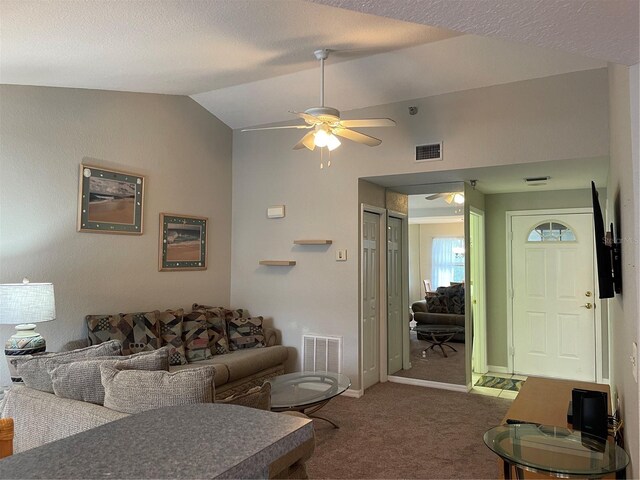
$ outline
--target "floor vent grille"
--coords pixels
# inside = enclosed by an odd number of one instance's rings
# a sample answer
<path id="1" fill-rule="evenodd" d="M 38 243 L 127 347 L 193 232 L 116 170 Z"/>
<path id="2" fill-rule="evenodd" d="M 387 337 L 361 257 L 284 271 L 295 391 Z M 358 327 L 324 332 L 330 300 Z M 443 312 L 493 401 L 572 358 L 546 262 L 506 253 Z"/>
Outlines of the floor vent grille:
<path id="1" fill-rule="evenodd" d="M 341 373 L 342 369 L 342 337 L 307 335 L 303 335 L 303 345 L 302 349 L 303 367 L 304 371 L 320 372 L 325 371 Z"/>

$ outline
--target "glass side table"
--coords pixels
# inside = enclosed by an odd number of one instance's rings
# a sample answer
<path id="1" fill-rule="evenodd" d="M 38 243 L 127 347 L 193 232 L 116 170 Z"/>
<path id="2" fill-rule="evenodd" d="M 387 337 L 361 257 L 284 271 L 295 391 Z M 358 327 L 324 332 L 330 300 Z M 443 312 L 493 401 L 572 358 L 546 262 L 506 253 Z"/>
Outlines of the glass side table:
<path id="1" fill-rule="evenodd" d="M 494 427 L 484 434 L 484 443 L 504 461 L 504 479 L 511 479 L 511 466 L 515 467 L 516 478 L 523 478 L 523 471 L 543 473 L 559 478 L 600 478 L 608 474 L 615 473 L 617 478 L 624 478 L 624 471 L 629 462 L 629 457 L 625 451 L 612 441 L 605 441 L 594 436 L 560 427 L 530 424 L 513 424 Z"/>

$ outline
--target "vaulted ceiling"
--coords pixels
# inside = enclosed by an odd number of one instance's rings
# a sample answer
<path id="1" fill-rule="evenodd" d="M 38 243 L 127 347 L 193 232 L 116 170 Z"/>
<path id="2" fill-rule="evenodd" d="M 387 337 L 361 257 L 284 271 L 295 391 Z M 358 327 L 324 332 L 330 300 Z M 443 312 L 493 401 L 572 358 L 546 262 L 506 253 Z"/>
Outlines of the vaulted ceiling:
<path id="1" fill-rule="evenodd" d="M 638 0 L 484 0 L 480 3 L 461 0 L 316 0 L 312 2 L 301 0 L 139 0 L 51 0 L 0 0 L 0 83 L 99 89 L 189 95 L 233 128 L 290 120 L 289 110 L 302 110 L 319 103 L 319 68 L 312 52 L 319 47 L 338 50 L 329 57 L 326 72 L 327 103 L 342 111 L 471 88 L 602 67 L 609 61 L 631 64 L 638 62 Z"/>

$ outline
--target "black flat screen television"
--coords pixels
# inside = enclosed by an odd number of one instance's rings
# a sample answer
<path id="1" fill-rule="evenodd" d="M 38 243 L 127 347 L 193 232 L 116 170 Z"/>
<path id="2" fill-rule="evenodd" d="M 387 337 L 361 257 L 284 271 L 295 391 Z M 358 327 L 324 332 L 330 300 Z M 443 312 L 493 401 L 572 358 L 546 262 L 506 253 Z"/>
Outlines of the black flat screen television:
<path id="1" fill-rule="evenodd" d="M 598 197 L 598 193 L 594 181 L 591 182 L 594 223 L 595 247 L 598 273 L 599 293 L 599 298 L 610 298 L 614 297 L 614 293 L 621 293 L 621 269 L 620 246 L 615 238 L 613 224 L 611 224 L 610 232 L 606 232 L 601 208 Z"/>

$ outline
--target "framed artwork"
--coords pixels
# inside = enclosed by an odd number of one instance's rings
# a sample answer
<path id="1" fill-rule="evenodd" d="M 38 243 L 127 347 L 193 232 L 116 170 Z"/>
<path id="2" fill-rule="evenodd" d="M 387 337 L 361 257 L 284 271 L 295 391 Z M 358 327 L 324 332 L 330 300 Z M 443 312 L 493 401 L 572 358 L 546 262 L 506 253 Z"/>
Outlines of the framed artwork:
<path id="1" fill-rule="evenodd" d="M 207 229 L 208 219 L 204 217 L 191 216 L 167 213 L 160 213 L 159 266 L 159 271 L 200 270 L 205 270 L 207 266 Z"/>
<path id="2" fill-rule="evenodd" d="M 106 169 L 94 166 L 80 164 L 78 224 L 77 228 L 79 232 L 134 234 L 139 235 L 143 233 L 143 213 L 144 177 L 131 173 Z"/>

